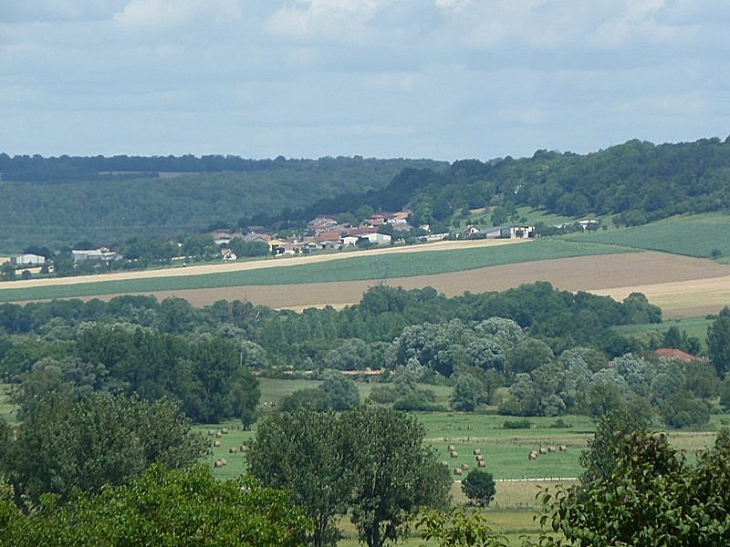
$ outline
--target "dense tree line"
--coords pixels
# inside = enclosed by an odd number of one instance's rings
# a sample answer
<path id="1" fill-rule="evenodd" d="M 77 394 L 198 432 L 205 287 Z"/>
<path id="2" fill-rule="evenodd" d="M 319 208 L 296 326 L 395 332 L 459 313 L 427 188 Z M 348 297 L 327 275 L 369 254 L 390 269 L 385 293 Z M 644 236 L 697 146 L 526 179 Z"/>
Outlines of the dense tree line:
<path id="1" fill-rule="evenodd" d="M 137 156 L 119 155 L 107 157 L 101 155 L 92 157 L 63 155 L 56 157 L 21 155 L 10 156 L 0 152 L 0 171 L 5 181 L 24 181 L 56 183 L 100 179 L 122 175 L 140 178 L 166 173 L 254 172 L 284 170 L 306 170 L 315 167 L 334 169 L 359 170 L 365 167 L 378 171 L 383 170 L 387 171 L 410 165 L 435 166 L 440 162 L 426 160 L 382 159 L 356 157 L 325 157 L 318 159 L 288 159 L 282 156 L 272 159 L 248 159 L 233 155 L 205 155 L 198 157 L 190 154 L 181 156 Z"/>
<path id="2" fill-rule="evenodd" d="M 339 311 L 330 308 L 305 310 L 301 313 L 275 310 L 238 301 L 223 301 L 198 309 L 181 299 L 157 300 L 153 297 L 121 296 L 104 303 L 99 300 L 0 305 L 0 373 L 4 380 L 20 384 L 16 392 L 22 411 L 41 393 L 60 390 L 76 397 L 88 392 L 131 393 L 152 401 L 172 396 L 191 419 L 207 423 L 238 416 L 247 427 L 256 420 L 259 394 L 254 372 L 272 375 L 308 372 L 325 381 L 319 388 L 299 391 L 283 401 L 286 409 L 303 408 L 344 410 L 360 403 L 353 381 L 333 371 L 384 370 L 369 399 L 404 410 L 439 410 L 434 394 L 422 383 L 449 382 L 454 388 L 450 403 L 454 410 L 475 411 L 489 404 L 498 406 L 502 413 L 526 416 L 577 412 L 599 416 L 616 407 L 641 405 L 674 428 L 706 424 L 716 396 L 726 405 L 725 356 L 730 323 L 723 314 L 710 330 L 710 362 L 675 362 L 653 356 L 649 351 L 665 343 L 700 349 L 699 341 L 669 330 L 663 339 L 651 338 L 648 345 L 615 333 L 612 326 L 660 322 L 662 313 L 641 294 L 632 294 L 621 303 L 607 297 L 556 290 L 548 283 L 540 282 L 499 293 L 469 294 L 449 299 L 429 288 L 409 291 L 385 286 L 374 287 L 365 294 L 360 303 Z"/>
<path id="3" fill-rule="evenodd" d="M 441 163 L 425 160 L 383 160 L 356 158 L 322 158 L 318 160 L 245 160 L 213 156 L 208 161 L 203 158 L 183 157 L 180 166 L 165 163 L 165 158 L 140 158 L 136 161 L 120 159 L 117 165 L 92 158 L 9 158 L 0 154 L 0 227 L 2 234 L 0 249 L 13 253 L 31 245 L 41 245 L 56 251 L 86 239 L 95 245 L 118 246 L 132 238 L 176 237 L 181 238 L 210 229 L 288 220 L 292 210 L 300 210 L 317 201 L 342 194 L 385 187 L 402 169 L 414 166 L 441 169 Z M 149 171 L 174 171 L 178 177 L 150 177 Z M 98 172 L 129 171 L 140 171 L 136 175 L 124 174 L 98 176 Z M 252 162 L 254 168 L 234 168 L 237 162 Z M 53 181 L 63 181 L 63 192 L 59 190 Z M 49 181 L 43 184 L 31 180 Z"/>

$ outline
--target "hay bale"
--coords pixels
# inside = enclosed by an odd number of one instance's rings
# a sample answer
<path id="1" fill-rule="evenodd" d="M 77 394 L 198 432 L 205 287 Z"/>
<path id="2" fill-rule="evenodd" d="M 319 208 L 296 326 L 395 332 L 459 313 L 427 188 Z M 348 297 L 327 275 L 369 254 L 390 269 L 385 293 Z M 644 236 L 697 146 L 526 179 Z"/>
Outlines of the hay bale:
<path id="1" fill-rule="evenodd" d="M 567 451 L 567 446 L 563 444 L 558 446 L 558 450 L 561 452 L 563 452 Z"/>
<path id="2" fill-rule="evenodd" d="M 229 449 L 229 453 L 233 454 L 238 453 L 239 450 L 238 447 L 230 447 Z"/>
<path id="3" fill-rule="evenodd" d="M 211 429 L 208 429 L 207 431 L 207 435 L 209 436 L 213 436 L 215 435 L 215 431 Z"/>
<path id="4" fill-rule="evenodd" d="M 217 448 L 221 446 L 221 442 L 217 440 L 215 442 L 214 440 L 213 447 Z"/>
<path id="5" fill-rule="evenodd" d="M 222 434 L 227 434 L 229 433 L 229 429 L 227 428 L 222 428 L 221 431 Z"/>
<path id="6" fill-rule="evenodd" d="M 528 456 L 528 460 L 536 460 L 538 457 L 538 453 L 535 451 L 530 451 L 529 455 Z"/>
<path id="7" fill-rule="evenodd" d="M 216 431 L 215 434 L 216 438 L 221 438 L 222 436 L 222 435 L 221 431 Z"/>
<path id="8" fill-rule="evenodd" d="M 484 461 L 483 460 L 479 460 L 477 465 L 478 465 L 479 468 L 484 468 L 486 465 Z"/>
<path id="9" fill-rule="evenodd" d="M 458 452 L 454 451 L 450 451 L 450 453 L 449 453 L 451 458 L 457 458 L 458 456 Z"/>
<path id="10" fill-rule="evenodd" d="M 473 453 L 475 456 L 479 456 L 483 454 L 482 453 L 481 449 L 477 448 L 476 447 L 473 451 Z"/>
<path id="11" fill-rule="evenodd" d="M 456 468 L 453 470 L 453 474 L 456 475 L 462 475 L 463 473 L 462 469 L 458 468 Z"/>
<path id="12" fill-rule="evenodd" d="M 540 446 L 539 449 L 539 453 L 542 454 L 546 454 L 548 450 L 547 451 L 547 447 L 543 446 Z"/>
<path id="13" fill-rule="evenodd" d="M 556 452 L 556 447 L 552 445 L 551 445 L 547 447 L 547 449 L 549 453 L 553 453 Z"/>
<path id="14" fill-rule="evenodd" d="M 462 470 L 463 471 L 468 471 L 469 469 L 469 465 L 465 463 L 462 463 L 460 466 L 460 467 Z"/>
<path id="15" fill-rule="evenodd" d="M 451 452 L 455 451 L 455 449 L 454 445 L 449 444 L 447 448 L 448 451 Z"/>

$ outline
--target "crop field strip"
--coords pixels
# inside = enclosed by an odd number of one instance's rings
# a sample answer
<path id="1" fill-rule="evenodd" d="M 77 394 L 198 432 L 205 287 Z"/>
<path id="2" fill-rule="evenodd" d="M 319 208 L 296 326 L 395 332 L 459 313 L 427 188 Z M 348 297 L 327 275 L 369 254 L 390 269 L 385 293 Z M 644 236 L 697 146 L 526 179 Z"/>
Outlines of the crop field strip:
<path id="1" fill-rule="evenodd" d="M 455 245 L 442 245 L 395 248 L 359 253 L 342 253 L 312 257 L 207 266 L 102 275 L 84 278 L 54 278 L 14 282 L 10 285 L 0 284 L 0 301 L 20 301 L 166 291 L 179 291 L 242 286 L 256 286 L 377 280 L 432 275 L 473 270 L 487 267 L 590 255 L 610 254 L 625 251 L 604 245 L 573 243 L 555 240 L 543 240 L 507 245 L 502 241 L 455 242 Z"/>

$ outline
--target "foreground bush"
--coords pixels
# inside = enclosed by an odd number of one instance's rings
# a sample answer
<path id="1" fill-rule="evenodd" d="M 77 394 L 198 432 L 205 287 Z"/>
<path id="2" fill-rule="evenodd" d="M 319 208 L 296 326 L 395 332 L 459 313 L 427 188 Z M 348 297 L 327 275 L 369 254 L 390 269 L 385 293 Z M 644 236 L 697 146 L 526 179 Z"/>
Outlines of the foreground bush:
<path id="1" fill-rule="evenodd" d="M 77 494 L 69 504 L 59 505 L 57 496 L 47 495 L 30 514 L 24 514 L 14 507 L 10 490 L 6 488 L 0 501 L 0 545 L 16 547 L 32 546 L 57 547 L 135 546 L 152 545 L 166 547 L 186 545 L 223 547 L 244 545 L 267 547 L 292 547 L 304 545 L 303 539 L 311 524 L 296 507 L 291 505 L 288 494 L 281 491 L 261 488 L 248 479 L 224 482 L 214 478 L 209 467 L 200 466 L 184 471 L 169 471 L 160 466 L 154 466 L 129 485 L 106 487 L 100 495 Z"/>

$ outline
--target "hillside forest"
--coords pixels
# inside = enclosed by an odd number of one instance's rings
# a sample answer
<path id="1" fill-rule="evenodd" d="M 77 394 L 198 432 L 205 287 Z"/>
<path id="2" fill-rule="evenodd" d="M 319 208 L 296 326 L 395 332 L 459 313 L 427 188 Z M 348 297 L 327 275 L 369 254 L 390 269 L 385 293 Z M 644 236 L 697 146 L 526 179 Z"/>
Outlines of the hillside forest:
<path id="1" fill-rule="evenodd" d="M 518 207 L 525 206 L 573 218 L 586 215 L 611 216 L 615 224 L 634 226 L 679 214 L 727 210 L 730 205 L 730 139 L 707 138 L 695 142 L 658 144 L 634 140 L 589 154 L 538 150 L 530 158 L 496 158 L 488 161 L 459 160 L 449 164 L 427 160 L 385 160 L 353 158 L 246 160 L 236 157 L 66 157 L 52 158 L 0 155 L 0 229 L 3 235 L 0 248 L 10 252 L 31 246 L 44 246 L 54 251 L 83 242 L 119 248 L 134 237 L 182 238 L 221 227 L 242 228 L 253 225 L 279 230 L 301 230 L 311 218 L 326 214 L 355 220 L 375 211 L 396 211 L 409 207 L 412 226 L 429 225 L 433 232 L 448 231 L 468 218 L 470 210 L 487 208 L 486 223 L 497 225 L 519 221 Z"/>

